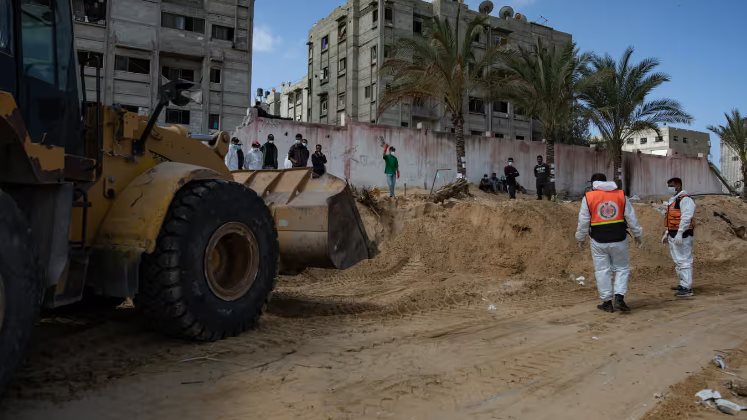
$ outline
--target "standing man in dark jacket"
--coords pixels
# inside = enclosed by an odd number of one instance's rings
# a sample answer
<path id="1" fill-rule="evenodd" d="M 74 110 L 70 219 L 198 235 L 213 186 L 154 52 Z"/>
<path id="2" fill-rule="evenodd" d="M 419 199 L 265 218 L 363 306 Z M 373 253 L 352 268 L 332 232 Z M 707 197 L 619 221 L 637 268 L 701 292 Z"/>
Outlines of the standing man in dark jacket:
<path id="1" fill-rule="evenodd" d="M 267 138 L 267 142 L 260 148 L 263 154 L 263 169 L 278 169 L 278 152 L 277 148 L 274 144 L 274 134 L 269 134 Z"/>
<path id="2" fill-rule="evenodd" d="M 536 178 L 536 182 L 537 200 L 542 200 L 543 192 L 549 201 L 551 198 L 551 188 L 549 184 L 550 178 L 550 166 L 543 162 L 543 158 L 540 154 L 537 157 L 537 164 L 534 168 L 534 174 Z"/>
<path id="3" fill-rule="evenodd" d="M 322 146 L 317 143 L 315 153 L 311 157 L 313 169 L 312 177 L 317 178 L 323 175 L 326 171 L 325 165 L 327 162 L 327 158 L 322 152 Z"/>
<path id="4" fill-rule="evenodd" d="M 308 140 L 303 138 L 302 143 L 302 153 L 301 166 L 303 167 L 307 167 L 310 155 L 310 152 L 308 148 Z"/>
<path id="5" fill-rule="evenodd" d="M 292 164 L 293 168 L 301 167 L 305 167 L 306 165 L 304 160 L 303 145 L 301 144 L 302 140 L 302 136 L 300 133 L 296 135 L 294 144 L 290 148 L 288 154 L 288 158 Z"/>
<path id="6" fill-rule="evenodd" d="M 520 176 L 518 170 L 513 166 L 514 160 L 510 157 L 507 165 L 504 169 L 504 174 L 506 178 L 506 182 L 508 189 L 509 194 L 511 199 L 516 199 L 516 189 L 517 185 L 516 178 Z"/>

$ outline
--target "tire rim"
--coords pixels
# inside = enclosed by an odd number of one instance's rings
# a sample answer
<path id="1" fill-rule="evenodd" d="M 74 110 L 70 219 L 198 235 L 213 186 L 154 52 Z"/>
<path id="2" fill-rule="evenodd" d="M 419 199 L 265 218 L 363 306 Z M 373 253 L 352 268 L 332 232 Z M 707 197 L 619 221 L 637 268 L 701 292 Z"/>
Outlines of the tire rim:
<path id="1" fill-rule="evenodd" d="M 1 274 L 0 275 L 0 331 L 3 331 L 2 330 L 4 319 L 6 308 L 6 302 L 4 284 L 4 280 Z"/>
<path id="2" fill-rule="evenodd" d="M 225 301 L 234 301 L 244 296 L 252 286 L 258 273 L 259 265 L 259 248 L 255 236 L 247 226 L 242 223 L 234 222 L 229 222 L 218 228 L 212 235 L 205 250 L 204 259 L 204 273 L 210 290 L 219 298 Z"/>

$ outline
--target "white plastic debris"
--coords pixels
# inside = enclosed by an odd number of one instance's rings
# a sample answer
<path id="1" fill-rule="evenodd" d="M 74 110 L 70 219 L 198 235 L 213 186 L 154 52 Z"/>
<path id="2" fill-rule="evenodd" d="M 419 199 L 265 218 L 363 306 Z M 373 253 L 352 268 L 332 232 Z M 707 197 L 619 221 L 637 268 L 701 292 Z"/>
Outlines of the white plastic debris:
<path id="1" fill-rule="evenodd" d="M 494 304 L 490 304 L 487 309 L 489 310 L 487 311 L 495 311 L 497 310 L 497 306 Z"/>
<path id="2" fill-rule="evenodd" d="M 712 359 L 712 363 L 721 369 L 726 369 L 726 364 L 724 359 L 721 355 L 717 355 Z"/>
<path id="3" fill-rule="evenodd" d="M 632 201 L 640 201 L 641 199 L 638 195 L 634 195 L 629 199 Z"/>
<path id="4" fill-rule="evenodd" d="M 695 394 L 696 397 L 700 398 L 703 402 L 714 399 L 719 399 L 721 398 L 721 394 L 717 391 L 710 389 L 704 389 Z"/>
<path id="5" fill-rule="evenodd" d="M 600 339 L 599 338 L 595 336 L 590 337 L 593 338 L 591 339 L 596 341 Z"/>
<path id="6" fill-rule="evenodd" d="M 722 399 L 715 399 L 716 406 L 721 412 L 732 415 L 736 415 L 743 410 L 747 410 L 747 407 L 740 406 L 740 405 L 728 400 Z"/>
<path id="7" fill-rule="evenodd" d="M 582 286 L 585 285 L 585 280 L 586 280 L 584 276 L 580 276 L 575 279 L 578 284 Z"/>

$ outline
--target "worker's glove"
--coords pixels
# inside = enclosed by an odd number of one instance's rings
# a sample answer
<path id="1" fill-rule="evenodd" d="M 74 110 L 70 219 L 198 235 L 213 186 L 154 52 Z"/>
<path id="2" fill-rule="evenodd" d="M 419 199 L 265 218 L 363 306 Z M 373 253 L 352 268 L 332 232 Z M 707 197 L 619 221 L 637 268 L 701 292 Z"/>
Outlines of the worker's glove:
<path id="1" fill-rule="evenodd" d="M 397 169 L 396 174 L 397 179 L 401 178 L 400 177 L 400 171 L 398 170 Z"/>
<path id="2" fill-rule="evenodd" d="M 642 248 L 643 244 L 642 237 L 639 236 L 634 238 L 636 244 L 638 248 Z"/>
<path id="3" fill-rule="evenodd" d="M 668 231 L 665 231 L 661 239 L 661 242 L 664 244 L 668 243 L 669 237 Z"/>
<path id="4" fill-rule="evenodd" d="M 577 241 L 577 245 L 578 249 L 583 250 L 584 248 L 584 241 Z"/>
<path id="5" fill-rule="evenodd" d="M 675 245 L 682 245 L 683 243 L 683 232 L 679 231 L 675 237 L 674 240 Z"/>

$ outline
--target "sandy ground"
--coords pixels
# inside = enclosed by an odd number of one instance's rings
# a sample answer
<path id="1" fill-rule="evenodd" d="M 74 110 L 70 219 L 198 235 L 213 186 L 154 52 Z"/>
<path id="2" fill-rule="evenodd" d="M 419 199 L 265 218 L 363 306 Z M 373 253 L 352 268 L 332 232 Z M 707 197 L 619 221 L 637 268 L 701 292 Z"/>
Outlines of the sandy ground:
<path id="1" fill-rule="evenodd" d="M 383 201 L 378 215 L 365 211 L 364 218 L 372 237 L 380 242 L 381 255 L 344 272 L 310 270 L 296 277 L 282 277 L 259 330 L 216 343 L 196 344 L 163 338 L 150 330 L 134 309 L 102 310 L 74 308 L 46 316 L 39 325 L 32 355 L 0 408 L 0 419 L 228 419 L 277 418 L 349 419 L 368 418 L 420 419 L 619 418 L 713 418 L 726 415 L 693 404 L 693 395 L 702 385 L 723 386 L 723 381 L 744 375 L 747 321 L 747 245 L 713 211 L 724 212 L 737 225 L 747 225 L 747 205 L 726 197 L 698 198 L 695 297 L 677 301 L 668 288 L 676 282 L 666 246 L 659 244 L 662 217 L 652 203 L 635 205 L 646 232 L 644 248 L 631 250 L 633 268 L 628 303 L 634 310 L 629 314 L 598 312 L 589 250 L 577 251 L 573 239 L 578 203 L 550 203 L 524 199 L 509 201 L 477 192 L 476 198 L 436 205 L 413 196 Z M 730 375 L 709 367 L 710 360 L 719 349 L 729 355 Z M 574 280 L 583 274 L 587 279 L 583 286 Z"/>

